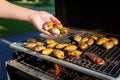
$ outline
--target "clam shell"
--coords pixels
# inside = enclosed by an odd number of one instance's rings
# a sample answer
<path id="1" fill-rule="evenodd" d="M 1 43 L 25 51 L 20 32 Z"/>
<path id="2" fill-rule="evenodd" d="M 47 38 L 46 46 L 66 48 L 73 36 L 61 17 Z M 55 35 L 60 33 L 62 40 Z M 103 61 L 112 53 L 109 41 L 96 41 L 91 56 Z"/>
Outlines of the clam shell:
<path id="1" fill-rule="evenodd" d="M 56 28 L 51 28 L 49 31 L 53 34 L 60 34 L 60 30 Z"/>

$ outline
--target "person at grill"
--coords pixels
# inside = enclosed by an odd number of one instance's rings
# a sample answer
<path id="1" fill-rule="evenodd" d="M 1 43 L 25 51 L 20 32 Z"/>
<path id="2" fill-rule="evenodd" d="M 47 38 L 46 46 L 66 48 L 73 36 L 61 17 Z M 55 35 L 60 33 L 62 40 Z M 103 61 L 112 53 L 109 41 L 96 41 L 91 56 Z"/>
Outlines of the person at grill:
<path id="1" fill-rule="evenodd" d="M 13 4 L 6 0 L 0 0 L 0 18 L 4 18 L 13 19 L 26 21 L 30 22 L 35 26 L 37 30 L 44 33 L 50 35 L 54 35 L 49 32 L 44 30 L 43 27 L 44 23 L 49 22 L 56 22 L 61 23 L 56 17 L 49 13 L 45 11 L 39 11 L 26 8 Z"/>

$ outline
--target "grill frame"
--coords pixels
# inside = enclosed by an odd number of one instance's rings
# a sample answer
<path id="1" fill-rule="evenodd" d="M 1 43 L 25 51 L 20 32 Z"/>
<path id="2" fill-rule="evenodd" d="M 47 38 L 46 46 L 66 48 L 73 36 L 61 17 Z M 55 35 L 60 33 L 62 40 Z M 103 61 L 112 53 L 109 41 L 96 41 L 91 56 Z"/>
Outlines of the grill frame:
<path id="1" fill-rule="evenodd" d="M 36 56 L 36 57 L 50 61 L 64 66 L 70 68 L 74 70 L 76 70 L 83 73 L 93 76 L 95 76 L 101 79 L 115 80 L 120 79 L 120 76 L 116 77 L 113 77 L 99 72 L 86 68 L 87 67 L 77 65 L 69 62 L 54 58 L 50 56 L 42 55 L 38 53 L 33 51 L 34 50 L 27 49 L 23 47 L 20 45 L 19 46 L 19 42 L 15 42 L 11 44 L 10 47 L 16 49 L 16 50 L 24 52 L 30 55 Z M 78 31 L 74 30 L 77 31 L 75 33 L 71 33 L 66 36 L 67 35 L 63 36 L 62 37 L 68 37 L 75 34 L 79 34 L 78 33 L 83 35 L 84 36 L 89 36 L 89 34 L 93 34 L 92 33 L 97 35 L 98 36 L 102 36 L 106 35 L 111 36 L 117 36 L 118 38 L 118 35 L 111 34 L 105 33 L 100 33 L 93 31 L 81 29 L 77 30 Z M 42 36 L 44 38 L 49 38 L 50 37 L 51 39 L 51 37 L 43 34 L 39 35 Z M 55 39 L 56 41 L 56 39 L 54 36 L 53 39 Z M 61 38 L 60 36 L 59 38 L 61 39 Z M 58 40 L 60 41 L 62 40 L 60 40 Z M 119 50 L 119 47 L 118 48 Z"/>

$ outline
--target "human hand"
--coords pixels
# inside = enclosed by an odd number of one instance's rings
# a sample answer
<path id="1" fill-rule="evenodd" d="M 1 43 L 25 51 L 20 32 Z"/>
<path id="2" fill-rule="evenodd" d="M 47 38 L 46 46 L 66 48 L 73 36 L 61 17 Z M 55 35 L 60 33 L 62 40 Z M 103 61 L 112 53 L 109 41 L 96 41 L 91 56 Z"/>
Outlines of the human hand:
<path id="1" fill-rule="evenodd" d="M 47 22 L 56 22 L 61 23 L 58 19 L 51 14 L 47 12 L 43 11 L 36 11 L 34 14 L 30 15 L 30 22 L 40 31 L 48 35 L 55 36 L 57 35 L 52 34 L 49 32 L 43 29 L 44 24 Z"/>

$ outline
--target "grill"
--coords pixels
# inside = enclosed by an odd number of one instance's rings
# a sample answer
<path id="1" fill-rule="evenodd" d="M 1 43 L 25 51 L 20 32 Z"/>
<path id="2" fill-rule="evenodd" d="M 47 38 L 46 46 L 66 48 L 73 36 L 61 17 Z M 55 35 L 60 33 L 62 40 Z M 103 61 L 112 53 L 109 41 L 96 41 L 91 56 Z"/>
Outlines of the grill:
<path id="1" fill-rule="evenodd" d="M 97 78 L 105 80 L 107 79 L 110 80 L 115 80 L 120 79 L 119 77 L 120 71 L 120 59 L 119 61 L 120 56 L 119 51 L 120 53 L 120 48 L 118 47 L 119 45 L 113 47 L 112 49 L 108 50 L 104 49 L 102 46 L 98 45 L 95 44 L 91 46 L 84 50 L 83 49 L 83 54 L 82 56 L 73 58 L 69 57 L 64 58 L 63 60 L 55 58 L 55 57 L 51 55 L 52 56 L 43 55 L 39 53 L 32 50 L 28 49 L 23 46 L 25 44 L 23 43 L 27 41 L 28 40 L 24 40 L 24 41 L 15 42 L 10 45 L 13 48 L 19 51 L 21 51 L 25 53 L 41 59 L 42 59 L 61 65 L 76 71 L 81 72 L 88 75 L 97 77 Z M 92 35 L 95 35 L 100 37 L 104 36 L 108 36 L 117 37 L 119 40 L 119 36 L 106 33 L 100 33 L 93 31 L 89 30 L 81 29 L 74 31 L 74 29 L 72 29 L 71 33 L 68 34 L 63 36 L 57 37 L 50 37 L 46 35 L 42 34 L 40 36 L 32 37 L 33 38 L 44 42 L 46 39 L 51 38 L 59 42 L 70 42 L 71 37 L 77 34 L 84 36 L 88 36 L 88 37 Z M 106 63 L 103 65 L 96 64 L 90 61 L 84 54 L 86 52 L 91 52 L 106 60 Z M 31 64 L 33 63 L 30 60 Z"/>
<path id="2" fill-rule="evenodd" d="M 25 70 L 21 70 L 25 72 L 23 73 L 27 73 L 28 72 L 29 74 L 32 73 L 34 74 L 34 79 L 33 77 L 28 79 L 27 78 L 24 80 L 40 80 L 38 79 L 47 80 L 69 80 L 67 79 L 72 80 L 87 80 L 85 79 L 89 80 L 87 79 L 92 80 L 101 80 L 94 77 L 78 72 L 66 67 L 62 66 L 59 65 L 60 70 L 60 74 L 56 76 L 51 73 L 50 72 L 51 69 L 55 70 L 54 69 L 54 63 L 38 58 L 22 52 L 18 51 L 16 51 L 13 56 L 14 56 L 14 60 L 11 60 L 7 62 L 7 69 L 10 75 L 11 69 L 12 71 L 13 69 L 15 73 L 15 70 L 16 69 L 21 69 L 19 70 L 23 69 Z M 20 73 L 16 70 L 17 72 L 16 74 Z M 14 77 L 12 80 L 16 80 Z M 13 67 L 16 68 L 14 70 L 13 68 Z M 29 76 L 25 76 L 23 77 L 27 77 Z"/>
<path id="3" fill-rule="evenodd" d="M 43 55 L 38 52 L 36 52 L 31 49 L 24 47 L 24 43 L 29 39 L 26 39 L 26 40 L 15 42 L 10 45 L 10 47 L 16 50 L 15 54 L 13 55 L 14 59 L 7 62 L 7 69 L 10 75 L 13 71 L 21 76 L 23 76 L 27 75 L 29 79 L 36 80 L 42 79 L 43 80 L 120 80 L 120 44 L 116 45 L 112 48 L 110 50 L 106 50 L 103 46 L 95 44 L 94 44 L 90 46 L 86 49 L 82 50 L 83 54 L 79 57 L 67 57 L 66 55 L 64 59 L 60 59 L 56 58 L 54 55 Z M 43 34 L 39 34 L 41 35 L 30 37 L 36 39 L 39 41 L 45 42 L 46 39 L 53 39 L 58 42 L 60 43 L 65 42 L 69 43 L 72 39 L 71 38 L 77 34 L 78 34 L 84 37 L 89 37 L 93 35 L 100 37 L 116 37 L 120 42 L 120 35 L 118 27 L 120 25 L 119 22 L 120 15 L 119 10 L 120 9 L 118 4 L 114 3 L 113 1 L 106 4 L 104 4 L 105 2 L 98 1 L 92 2 L 86 2 L 79 0 L 55 0 L 55 16 L 62 22 L 63 26 L 69 27 L 70 29 L 69 34 L 57 37 L 53 37 Z M 92 53 L 105 60 L 105 64 L 102 65 L 92 62 L 86 54 L 87 52 Z M 53 66 L 54 64 L 58 64 L 60 67 L 60 73 L 58 76 L 54 76 L 52 73 L 48 72 Z M 14 78 L 14 74 L 12 77 Z M 115 5 L 113 6 L 110 5 Z"/>

